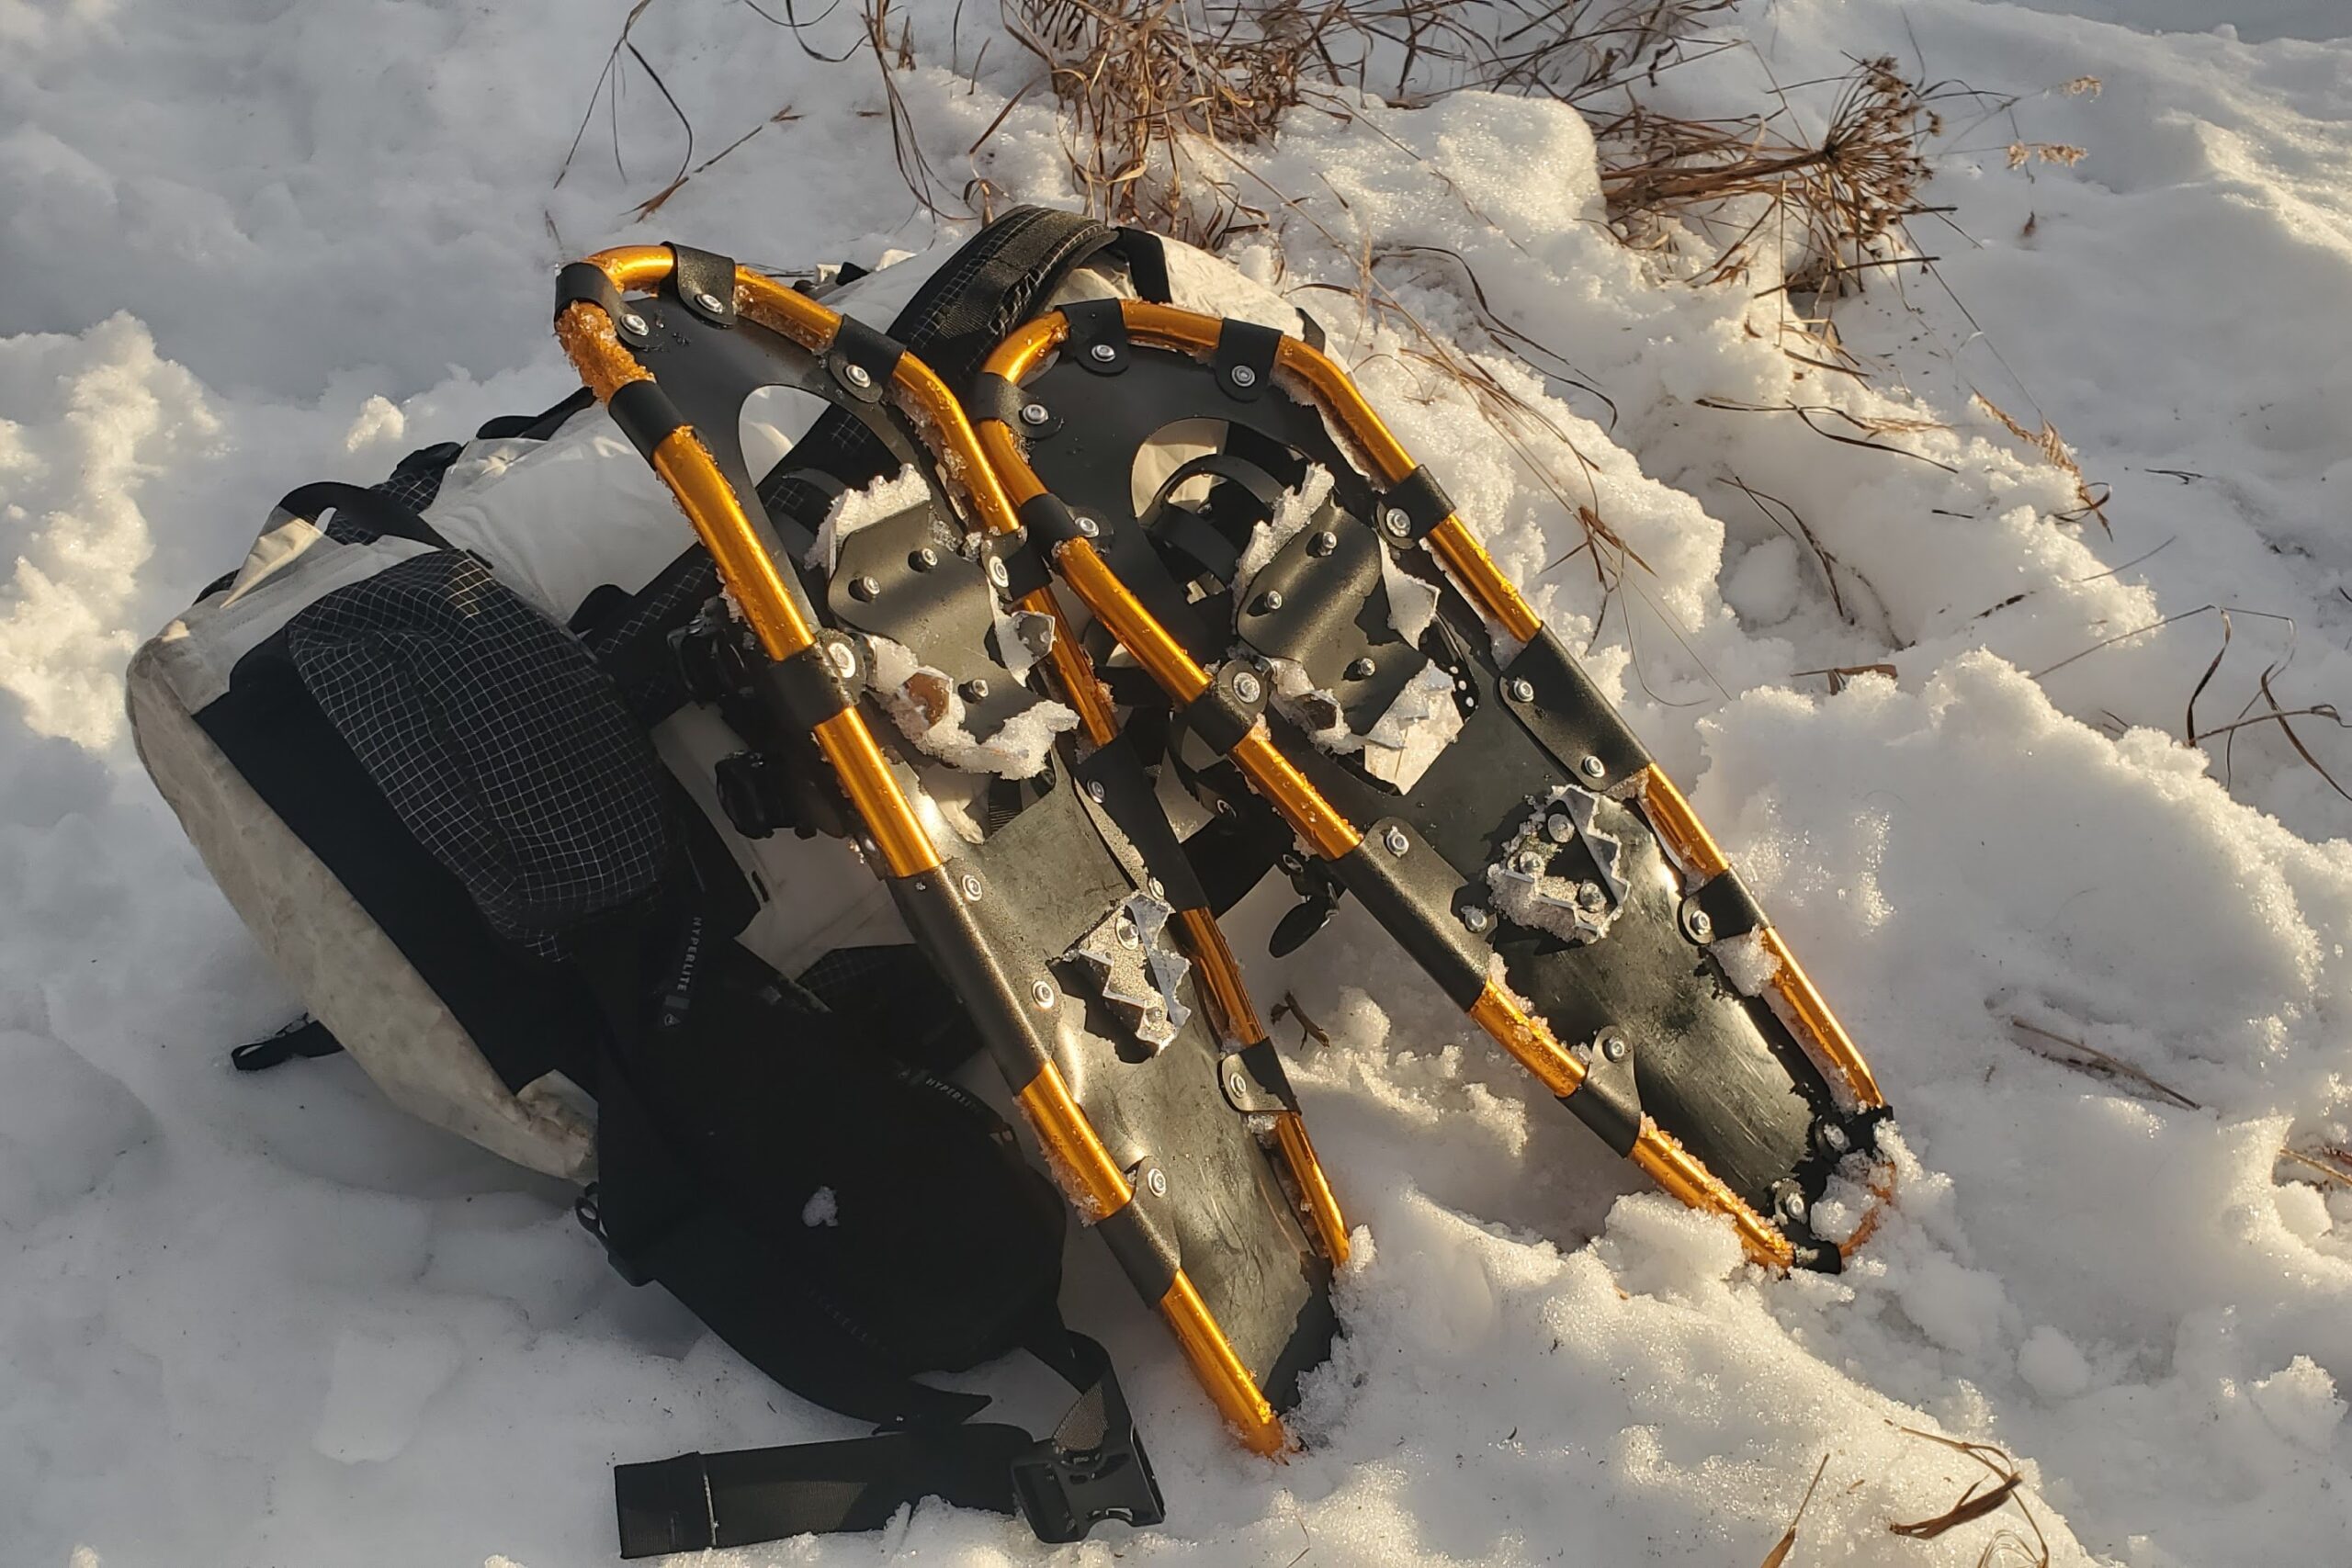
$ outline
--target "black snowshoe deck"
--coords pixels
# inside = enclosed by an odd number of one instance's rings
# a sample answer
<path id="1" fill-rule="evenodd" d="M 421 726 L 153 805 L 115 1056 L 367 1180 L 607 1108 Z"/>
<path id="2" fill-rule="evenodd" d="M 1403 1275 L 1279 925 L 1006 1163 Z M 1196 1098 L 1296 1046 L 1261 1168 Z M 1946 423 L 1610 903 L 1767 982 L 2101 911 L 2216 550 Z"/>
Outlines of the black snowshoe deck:
<path id="1" fill-rule="evenodd" d="M 1884 1103 L 1860 1055 L 1673 785 L 1464 526 L 1432 477 L 1404 454 L 1338 367 L 1296 337 L 1146 302 L 1104 300 L 1042 316 L 1011 335 L 986 366 L 978 433 L 1035 547 L 1161 693 L 1173 724 L 1170 754 L 1206 799 L 1229 816 L 1268 807 L 1238 797 L 1237 771 L 1312 852 L 1284 860 L 1306 900 L 1277 937 L 1303 942 L 1342 893 L 1353 893 L 1447 993 L 1613 1148 L 1688 1203 L 1729 1213 L 1759 1261 L 1835 1269 L 1841 1251 L 1812 1235 L 1809 1210 L 1846 1156 L 1868 1151 Z M 1375 777 L 1371 736 L 1411 686 L 1442 734 L 1435 759 Z M 1329 496 L 1240 581 L 1243 553 L 1314 467 L 1331 475 Z M 1138 504 L 1137 457 L 1154 438 L 1222 429 L 1214 452 L 1181 464 Z"/>
<path id="2" fill-rule="evenodd" d="M 782 825 L 846 835 L 891 889 L 906 922 L 978 1025 L 1069 1199 L 1168 1322 L 1220 1410 L 1255 1451 L 1277 1452 L 1299 1374 L 1324 1359 L 1334 1326 L 1328 1285 L 1347 1239 L 1290 1092 L 1147 774 L 1107 718 L 1074 642 L 1045 647 L 1057 631 L 1040 584 L 1018 584 L 958 517 L 960 502 L 1000 528 L 1011 523 L 959 408 L 929 369 L 887 337 L 775 281 L 681 246 L 611 251 L 568 269 L 559 289 L 559 333 L 577 368 L 674 494 L 716 562 L 735 611 L 706 613 L 701 668 L 734 671 L 731 699 L 766 740 L 722 782 L 753 831 Z M 829 574 L 806 522 L 763 506 L 740 446 L 739 417 L 748 395 L 769 385 L 799 389 L 844 410 L 925 481 L 924 498 L 843 536 Z M 1056 742 L 1026 778 L 959 772 L 905 739 L 873 671 L 885 638 L 936 675 L 928 701 L 956 693 L 963 728 L 980 741 L 1035 715 L 1032 676 L 1048 670 L 1085 686 L 1057 693 L 1088 719 L 1083 743 Z"/>

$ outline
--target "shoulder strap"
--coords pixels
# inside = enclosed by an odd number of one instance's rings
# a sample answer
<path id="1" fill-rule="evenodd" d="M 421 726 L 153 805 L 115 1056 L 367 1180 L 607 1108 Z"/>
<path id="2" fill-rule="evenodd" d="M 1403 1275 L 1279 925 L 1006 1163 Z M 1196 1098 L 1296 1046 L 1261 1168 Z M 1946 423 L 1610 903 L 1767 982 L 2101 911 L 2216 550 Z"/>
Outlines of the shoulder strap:
<path id="1" fill-rule="evenodd" d="M 1165 1517 L 1162 1497 L 1109 1359 L 1100 1345 L 1053 1318 L 1033 1337 L 1030 1350 L 1080 1394 L 1049 1438 L 1035 1439 L 1017 1426 L 995 1423 L 897 1429 L 857 1439 L 712 1454 L 691 1453 L 662 1461 L 616 1466 L 614 1481 L 624 1559 L 751 1544 L 800 1534 L 872 1530 L 885 1526 L 899 1508 L 934 1495 L 953 1505 L 1020 1515 L 1046 1542 L 1077 1541 L 1105 1518 L 1148 1526 Z"/>

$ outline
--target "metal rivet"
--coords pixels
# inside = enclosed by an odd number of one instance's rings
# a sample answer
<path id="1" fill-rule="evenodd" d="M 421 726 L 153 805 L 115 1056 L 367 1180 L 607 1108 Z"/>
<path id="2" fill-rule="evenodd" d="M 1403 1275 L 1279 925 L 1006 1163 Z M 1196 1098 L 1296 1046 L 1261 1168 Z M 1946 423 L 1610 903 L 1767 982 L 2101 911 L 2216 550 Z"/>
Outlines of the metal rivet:
<path id="1" fill-rule="evenodd" d="M 724 302 L 716 295 L 707 291 L 697 292 L 695 298 L 697 302 L 707 310 L 716 313 L 723 313 L 725 309 Z"/>
<path id="2" fill-rule="evenodd" d="M 1544 825 L 1546 835 L 1555 843 L 1566 843 L 1574 836 L 1575 829 L 1573 819 L 1564 813 L 1554 813 L 1546 818 Z"/>
<path id="3" fill-rule="evenodd" d="M 1231 685 L 1234 695 L 1245 704 L 1257 704 L 1263 693 L 1262 682 L 1255 673 L 1245 670 L 1238 672 L 1232 677 Z"/>
<path id="4" fill-rule="evenodd" d="M 1230 378 L 1235 386 L 1247 389 L 1254 385 L 1257 380 L 1257 372 L 1251 367 L 1246 365 L 1235 365 L 1230 371 Z"/>
<path id="5" fill-rule="evenodd" d="M 1686 923 L 1690 935 L 1701 942 L 1708 941 L 1713 935 L 1712 918 L 1702 909 L 1694 908 L 1690 912 Z"/>
<path id="6" fill-rule="evenodd" d="M 1091 346 L 1089 352 L 1091 358 L 1099 363 L 1109 363 L 1116 359 L 1117 351 L 1112 344 L 1105 343 L 1098 343 Z"/>
<path id="7" fill-rule="evenodd" d="M 1214 804 L 1216 815 L 1229 819 L 1238 818 L 1238 811 L 1230 801 L 1220 798 Z"/>
<path id="8" fill-rule="evenodd" d="M 860 576 L 853 581 L 851 587 L 853 596 L 862 601 L 871 601 L 878 595 L 879 586 L 878 581 L 871 576 Z"/>
<path id="9" fill-rule="evenodd" d="M 1802 1221 L 1807 1216 L 1808 1203 L 1803 1193 L 1798 1191 L 1790 1191 L 1781 1198 L 1779 1204 L 1780 1211 L 1787 1218 L 1792 1221 Z"/>
<path id="10" fill-rule="evenodd" d="M 987 574 L 991 584 L 1000 589 L 1009 588 L 1009 570 L 1005 563 L 1001 558 L 991 557 L 988 562 Z"/>
<path id="11" fill-rule="evenodd" d="M 826 658 L 836 672 L 844 679 L 854 677 L 857 672 L 857 658 L 854 649 L 844 641 L 834 640 L 826 643 Z"/>
<path id="12" fill-rule="evenodd" d="M 1586 882 L 1579 885 L 1577 893 L 1577 901 L 1579 908 L 1588 912 L 1597 912 L 1604 907 L 1607 899 L 1604 891 L 1598 883 Z"/>
<path id="13" fill-rule="evenodd" d="M 961 888 L 966 900 L 977 902 L 981 898 L 983 892 L 982 883 L 976 875 L 967 874 L 961 880 Z"/>
<path id="14" fill-rule="evenodd" d="M 1154 1197 L 1166 1197 L 1169 1186 L 1168 1179 L 1162 1170 L 1156 1167 L 1148 1170 L 1145 1175 L 1145 1184 Z"/>
<path id="15" fill-rule="evenodd" d="M 863 366 L 853 363 L 846 366 L 842 375 L 850 385 L 861 390 L 870 389 L 872 382 L 872 376 Z"/>
<path id="16" fill-rule="evenodd" d="M 1382 519 L 1384 529 L 1394 537 L 1404 538 L 1410 535 L 1412 525 L 1410 517 L 1403 509 L 1392 507 L 1384 512 Z"/>
<path id="17" fill-rule="evenodd" d="M 1588 754 L 1581 759 L 1578 765 L 1580 773 L 1589 778 L 1597 780 L 1605 776 L 1606 771 L 1605 765 L 1597 756 Z"/>
<path id="18" fill-rule="evenodd" d="M 1100 805 L 1105 800 L 1106 793 L 1104 786 L 1099 780 L 1087 784 L 1087 793 L 1090 799 L 1096 804 Z"/>
<path id="19" fill-rule="evenodd" d="M 1507 693 L 1512 700 L 1521 703 L 1531 702 L 1534 694 L 1532 683 L 1523 678 L 1513 678 L 1507 684 Z"/>
<path id="20" fill-rule="evenodd" d="M 1338 538 L 1336 534 L 1327 529 L 1312 535 L 1308 540 L 1307 548 L 1310 555 L 1319 558 L 1330 555 L 1336 548 Z"/>
<path id="21" fill-rule="evenodd" d="M 1392 855 L 1401 856 L 1408 852 L 1411 843 L 1402 828 L 1390 827 L 1383 836 L 1383 843 Z"/>
<path id="22" fill-rule="evenodd" d="M 1246 1099 L 1248 1095 L 1248 1081 L 1243 1073 L 1238 1069 L 1230 1074 L 1227 1081 L 1228 1089 L 1235 1099 Z"/>
<path id="23" fill-rule="evenodd" d="M 648 330 L 648 323 L 643 316 L 629 312 L 621 318 L 621 324 L 628 332 L 637 334 L 644 334 Z"/>
<path id="24" fill-rule="evenodd" d="M 1165 888 L 1161 880 L 1156 877 L 1148 878 L 1148 889 L 1154 898 L 1165 898 Z"/>
<path id="25" fill-rule="evenodd" d="M 1048 981 L 1041 979 L 1034 983 L 1031 993 L 1034 1004 L 1041 1010 L 1050 1010 L 1055 1006 L 1057 996 L 1055 987 Z"/>
<path id="26" fill-rule="evenodd" d="M 1043 425 L 1050 419 L 1050 412 L 1045 404 L 1032 401 L 1023 405 L 1020 411 L 1020 416 L 1023 423 L 1033 426 Z"/>
<path id="27" fill-rule="evenodd" d="M 1093 517 L 1080 513 L 1075 520 L 1078 532 L 1082 536 L 1090 539 L 1099 536 L 1100 525 Z"/>
<path id="28" fill-rule="evenodd" d="M 1363 657 L 1352 661 L 1345 671 L 1346 679 L 1361 681 L 1370 679 L 1376 671 L 1376 664 L 1370 657 Z"/>
<path id="29" fill-rule="evenodd" d="M 1534 876 L 1544 870 L 1545 862 L 1534 850 L 1522 850 L 1510 856 L 1510 868 L 1522 875 Z"/>
<path id="30" fill-rule="evenodd" d="M 911 553 L 909 558 L 910 569 L 919 571 L 928 570 L 937 566 L 940 558 L 936 550 L 929 547 L 923 547 Z"/>
<path id="31" fill-rule="evenodd" d="M 1851 1140 L 1844 1129 L 1835 1122 L 1824 1123 L 1820 1133 L 1820 1142 L 1831 1154 L 1842 1155 L 1851 1147 Z"/>
<path id="32" fill-rule="evenodd" d="M 1259 597 L 1253 608 L 1255 613 L 1261 615 L 1268 614 L 1280 610 L 1284 603 L 1283 596 L 1277 591 L 1269 590 Z"/>
<path id="33" fill-rule="evenodd" d="M 1611 1062 L 1623 1061 L 1629 1053 L 1630 1043 L 1623 1033 L 1612 1030 L 1603 1034 L 1600 1042 L 1601 1053 Z"/>
<path id="34" fill-rule="evenodd" d="M 1121 946 L 1132 949 L 1139 946 L 1141 941 L 1139 930 L 1133 919 L 1122 918 L 1114 927 L 1115 937 Z"/>
<path id="35" fill-rule="evenodd" d="M 977 702 L 986 700 L 989 694 L 989 684 L 985 679 L 975 678 L 963 682 L 960 692 L 967 701 Z"/>
<path id="36" fill-rule="evenodd" d="M 1460 917 L 1465 928 L 1475 933 L 1483 932 L 1487 930 L 1492 921 L 1488 910 L 1477 906 L 1470 906 L 1462 910 Z"/>

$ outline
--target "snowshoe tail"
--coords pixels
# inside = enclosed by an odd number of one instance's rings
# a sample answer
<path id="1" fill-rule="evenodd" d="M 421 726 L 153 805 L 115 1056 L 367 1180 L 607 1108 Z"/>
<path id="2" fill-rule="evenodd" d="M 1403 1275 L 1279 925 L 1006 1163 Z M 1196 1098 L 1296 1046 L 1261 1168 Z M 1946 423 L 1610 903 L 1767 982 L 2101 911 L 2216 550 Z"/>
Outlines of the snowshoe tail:
<path id="1" fill-rule="evenodd" d="M 1017 328 L 989 358 L 975 401 L 978 437 L 1035 548 L 1165 696 L 1177 761 L 1211 789 L 1230 763 L 1311 853 L 1288 862 L 1307 899 L 1278 940 L 1301 941 L 1342 892 L 1352 894 L 1467 1014 L 1618 1152 L 1689 1205 L 1728 1214 L 1759 1262 L 1836 1269 L 1842 1252 L 1812 1234 L 1810 1209 L 1844 1159 L 1869 1154 L 1886 1104 L 1863 1058 L 1679 793 L 1332 360 L 1275 329 L 1135 300 L 1078 303 Z M 1156 439 L 1216 447 L 1182 463 L 1139 510 L 1137 455 Z M 1275 528 L 1282 492 L 1314 514 Z M 1315 467 L 1333 479 L 1320 504 L 1303 488 Z"/>
<path id="2" fill-rule="evenodd" d="M 1279 1451 L 1298 1375 L 1324 1359 L 1333 1327 L 1328 1284 L 1348 1239 L 1283 1072 L 1141 764 L 1118 735 L 1082 651 L 1055 615 L 1047 584 L 1014 582 L 999 555 L 970 552 L 961 506 L 1001 533 L 1016 522 L 960 408 L 933 372 L 888 337 L 794 289 L 709 254 L 666 246 L 616 248 L 566 268 L 559 280 L 557 332 L 576 369 L 675 497 L 716 563 L 734 612 L 705 615 L 702 668 L 728 673 L 734 714 L 766 736 L 730 780 L 745 813 L 846 835 L 891 890 L 907 924 L 968 1010 L 1046 1152 L 1057 1182 L 1169 1325 L 1217 1407 L 1255 1451 Z M 848 412 L 923 479 L 923 494 L 821 545 L 801 522 L 763 503 L 742 454 L 738 420 L 749 394 L 770 385 L 801 389 Z M 903 705 L 920 682 L 886 686 L 874 667 L 885 649 L 911 659 L 965 740 L 1001 739 L 1048 717 L 1031 680 L 1050 671 L 1088 743 L 1039 746 L 1030 770 L 959 771 L 908 732 Z"/>

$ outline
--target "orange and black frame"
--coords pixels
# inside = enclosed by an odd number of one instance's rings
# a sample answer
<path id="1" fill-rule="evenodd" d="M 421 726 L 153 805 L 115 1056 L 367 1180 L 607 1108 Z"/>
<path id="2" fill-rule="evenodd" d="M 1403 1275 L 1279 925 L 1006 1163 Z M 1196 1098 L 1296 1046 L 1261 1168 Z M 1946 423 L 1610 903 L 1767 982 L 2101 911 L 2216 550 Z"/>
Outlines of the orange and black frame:
<path id="1" fill-rule="evenodd" d="M 1341 894 L 1354 896 L 1473 1020 L 1617 1151 L 1688 1204 L 1728 1215 L 1759 1263 L 1837 1269 L 1845 1250 L 1813 1233 L 1811 1208 L 1848 1158 L 1883 1199 L 1887 1172 L 1870 1161 L 1886 1103 L 1862 1056 L 1684 799 L 1336 363 L 1297 336 L 1145 300 L 1076 303 L 1020 326 L 991 354 L 971 398 L 979 442 L 1027 542 L 1156 688 L 1190 775 L 1222 812 L 1275 812 L 1299 846 L 1287 859 L 1309 929 Z M 1446 691 L 1452 736 L 1418 776 L 1367 767 L 1365 739 L 1408 692 Z M 1334 476 L 1329 501 L 1261 563 L 1241 564 L 1247 542 L 1312 464 Z M 1175 439 L 1207 447 L 1152 488 L 1137 454 Z M 1238 775 L 1257 800 L 1239 804 L 1216 781 Z"/>
<path id="2" fill-rule="evenodd" d="M 758 761 L 822 795 L 980 1030 L 1065 1194 L 1168 1325 L 1217 1409 L 1252 1451 L 1274 1455 L 1289 1443 L 1280 1415 L 1333 1333 L 1329 1284 L 1348 1236 L 1282 1070 L 1143 769 L 1114 728 L 1095 675 L 1042 583 L 1020 587 L 981 541 L 1013 528 L 1014 513 L 955 397 L 912 353 L 803 293 L 709 254 L 664 245 L 611 249 L 563 271 L 556 330 L 580 376 L 651 464 L 717 564 L 742 641 L 732 656 L 779 739 Z M 739 415 L 750 392 L 777 384 L 812 392 L 852 414 L 925 479 L 925 498 L 838 539 L 838 558 L 806 567 L 755 491 L 740 446 Z M 971 780 L 962 807 L 939 794 L 946 765 L 909 744 L 869 685 L 874 649 L 886 638 L 955 681 L 974 733 L 1020 716 L 1050 694 L 1078 712 L 1081 728 L 1027 778 Z M 1034 660 L 1011 656 L 1006 627 L 1018 626 Z"/>

